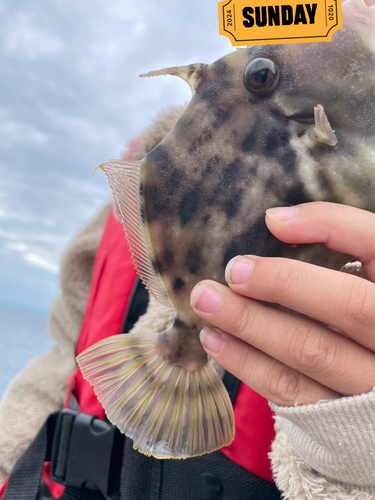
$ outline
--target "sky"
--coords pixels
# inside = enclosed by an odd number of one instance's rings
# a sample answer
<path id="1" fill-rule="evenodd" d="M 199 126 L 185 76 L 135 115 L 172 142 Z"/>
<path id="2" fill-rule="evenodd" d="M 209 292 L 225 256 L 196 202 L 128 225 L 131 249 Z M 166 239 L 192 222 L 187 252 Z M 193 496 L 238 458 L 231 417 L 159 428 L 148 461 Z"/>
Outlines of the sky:
<path id="1" fill-rule="evenodd" d="M 146 128 L 156 113 L 168 105 L 186 103 L 190 97 L 190 89 L 183 81 L 172 77 L 140 79 L 139 74 L 155 69 L 197 62 L 212 62 L 232 49 L 229 40 L 218 34 L 217 2 L 213 0 L 182 2 L 163 0 L 143 0 L 137 3 L 126 0 L 32 0 L 0 0 L 1 31 L 0 36 L 0 303 L 14 305 L 46 312 L 54 295 L 58 292 L 58 271 L 61 254 L 73 236 L 97 211 L 111 195 L 103 174 L 90 178 L 97 165 L 121 154 L 125 143 Z"/>

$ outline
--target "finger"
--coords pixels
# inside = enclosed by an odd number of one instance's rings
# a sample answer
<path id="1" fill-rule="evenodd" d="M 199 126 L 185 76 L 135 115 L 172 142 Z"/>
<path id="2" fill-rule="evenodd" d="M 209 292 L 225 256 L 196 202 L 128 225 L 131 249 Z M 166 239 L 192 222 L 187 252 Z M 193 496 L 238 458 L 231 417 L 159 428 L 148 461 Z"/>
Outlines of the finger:
<path id="1" fill-rule="evenodd" d="M 372 281 L 375 281 L 375 215 L 369 212 L 348 206 L 324 202 L 313 202 L 290 207 L 277 207 L 267 211 L 266 222 L 268 228 L 279 240 L 289 243 L 322 243 L 333 250 L 351 255 L 357 258 L 362 262 L 366 276 Z"/>
<path id="2" fill-rule="evenodd" d="M 267 399 L 277 404 L 287 406 L 312 404 L 325 399 L 335 399 L 342 396 L 297 371 L 283 364 L 259 350 L 221 330 L 205 328 L 201 333 L 201 341 L 208 354 L 224 368 L 241 380 L 255 391 Z"/>
<path id="3" fill-rule="evenodd" d="M 375 384 L 375 355 L 351 340 L 309 319 L 285 312 L 260 303 L 237 294 L 227 287 L 211 281 L 203 281 L 193 289 L 191 304 L 194 310 L 201 318 L 244 341 L 282 363 L 300 372 L 336 392 L 347 396 L 371 391 Z"/>
<path id="4" fill-rule="evenodd" d="M 375 352 L 375 284 L 353 275 L 330 270 L 295 260 L 278 258 L 263 258 L 255 256 L 244 257 L 236 257 L 229 262 L 226 269 L 226 278 L 229 285 L 236 293 L 259 300 L 279 304 L 324 323 L 342 331 L 358 343 Z"/>

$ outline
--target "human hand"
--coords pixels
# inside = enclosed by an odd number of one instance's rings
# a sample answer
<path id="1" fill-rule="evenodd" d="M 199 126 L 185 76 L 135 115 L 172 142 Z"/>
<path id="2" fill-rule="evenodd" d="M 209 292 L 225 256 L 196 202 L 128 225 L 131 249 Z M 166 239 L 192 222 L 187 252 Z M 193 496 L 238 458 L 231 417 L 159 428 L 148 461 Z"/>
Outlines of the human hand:
<path id="1" fill-rule="evenodd" d="M 267 212 L 266 223 L 270 231 L 279 239 L 287 243 L 323 243 L 330 249 L 356 256 L 362 263 L 367 280 L 348 274 L 330 270 L 295 260 L 279 258 L 263 258 L 254 256 L 236 257 L 227 265 L 226 278 L 230 288 L 209 280 L 198 283 L 192 292 L 191 302 L 196 314 L 218 328 L 203 329 L 201 337 L 204 348 L 213 359 L 264 397 L 277 404 L 288 406 L 307 404 L 371 391 L 375 384 L 375 215 L 355 208 L 331 203 L 315 202 Z M 259 301 L 279 304 L 306 316 L 300 316 L 271 307 Z"/>

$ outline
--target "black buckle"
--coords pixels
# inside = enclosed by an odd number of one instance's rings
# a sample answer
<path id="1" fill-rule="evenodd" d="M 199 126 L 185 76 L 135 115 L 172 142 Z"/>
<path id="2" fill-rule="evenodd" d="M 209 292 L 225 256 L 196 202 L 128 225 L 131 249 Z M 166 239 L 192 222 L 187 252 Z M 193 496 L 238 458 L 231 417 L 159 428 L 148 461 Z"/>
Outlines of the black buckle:
<path id="1" fill-rule="evenodd" d="M 120 483 L 123 448 L 125 436 L 114 426 L 91 415 L 67 409 L 59 412 L 53 438 L 51 454 L 51 473 L 53 480 L 65 486 L 98 490 L 103 494 L 106 500 L 120 500 Z"/>

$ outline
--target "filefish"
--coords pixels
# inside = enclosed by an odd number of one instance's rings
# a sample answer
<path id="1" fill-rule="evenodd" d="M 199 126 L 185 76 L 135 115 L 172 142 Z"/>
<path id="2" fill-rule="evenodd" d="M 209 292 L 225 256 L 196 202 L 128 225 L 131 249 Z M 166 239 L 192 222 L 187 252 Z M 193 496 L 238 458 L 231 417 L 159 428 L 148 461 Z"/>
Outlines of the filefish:
<path id="1" fill-rule="evenodd" d="M 113 191 L 137 272 L 149 290 L 161 302 L 175 309 L 175 317 L 172 325 L 163 333 L 123 334 L 107 338 L 88 349 L 77 358 L 83 374 L 92 385 L 111 422 L 134 441 L 134 447 L 144 454 L 162 458 L 186 458 L 208 453 L 230 444 L 234 435 L 233 408 L 221 379 L 211 364 L 199 340 L 199 332 L 208 324 L 195 315 L 189 304 L 190 291 L 202 279 L 211 279 L 225 284 L 224 269 L 230 258 L 240 254 L 287 257 L 338 269 L 349 257 L 335 253 L 320 245 L 286 245 L 268 233 L 264 220 L 265 209 L 319 200 L 345 204 L 375 212 L 375 6 L 360 0 L 346 0 L 343 4 L 344 28 L 333 35 L 331 42 L 319 43 L 255 46 L 237 50 L 211 64 L 196 64 L 151 72 L 144 76 L 175 75 L 184 79 L 191 87 L 193 96 L 185 111 L 169 134 L 140 162 L 112 161 L 102 165 Z"/>

